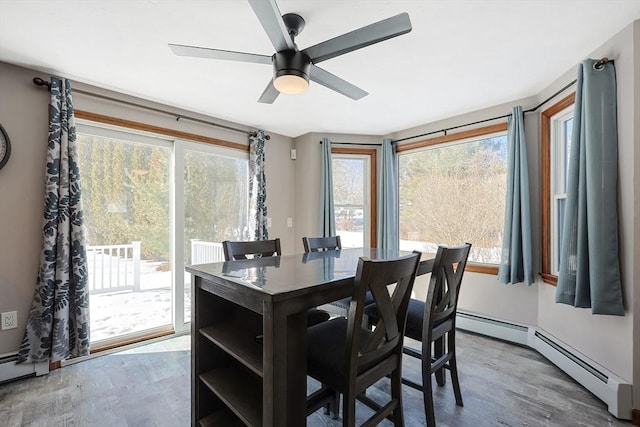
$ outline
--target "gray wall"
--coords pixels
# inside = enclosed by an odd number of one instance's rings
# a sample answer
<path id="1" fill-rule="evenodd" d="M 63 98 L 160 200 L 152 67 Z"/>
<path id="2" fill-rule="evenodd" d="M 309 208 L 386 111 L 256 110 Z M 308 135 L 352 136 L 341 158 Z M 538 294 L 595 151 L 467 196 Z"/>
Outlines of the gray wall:
<path id="1" fill-rule="evenodd" d="M 37 87 L 31 82 L 33 77 L 49 78 L 47 74 L 0 62 L 0 121 L 8 133 L 12 144 L 11 158 L 8 163 L 0 172 L 0 312 L 18 310 L 18 329 L 0 331 L 0 354 L 18 350 L 23 336 L 28 312 L 34 292 L 42 239 L 41 235 L 44 187 L 44 168 L 46 153 L 49 93 L 44 89 Z M 268 132 L 272 137 L 265 145 L 268 204 L 268 214 L 272 219 L 272 228 L 268 230 L 271 236 L 282 238 L 283 251 L 292 252 L 298 249 L 294 244 L 294 227 L 287 227 L 286 218 L 294 216 L 294 162 L 288 159 L 293 143 L 291 138 Z M 113 102 L 108 102 L 76 93 L 74 97 L 74 107 L 79 109 L 244 144 L 248 143 L 247 135 L 185 120 L 176 121 L 174 116 L 161 114 Z M 73 87 L 178 113 L 243 129 L 244 126 L 163 106 L 74 82 Z"/>
<path id="2" fill-rule="evenodd" d="M 636 21 L 588 56 L 596 58 L 606 56 L 616 60 L 618 89 L 620 225 L 620 250 L 626 317 L 594 316 L 588 311 L 554 303 L 555 288 L 539 280 L 532 286 L 498 284 L 495 276 L 473 273 L 467 275 L 460 302 L 462 309 L 512 321 L 540 327 L 629 382 L 640 385 L 640 316 L 633 316 L 640 311 L 640 257 L 640 149 L 640 98 L 640 21 Z M 47 92 L 32 85 L 31 79 L 39 73 L 0 62 L 0 120 L 12 139 L 13 151 L 9 164 L 0 171 L 0 311 L 19 310 L 19 326 L 17 330 L 0 332 L 0 354 L 18 349 L 33 291 L 39 256 L 47 113 Z M 320 163 L 320 137 L 327 136 L 338 141 L 379 142 L 382 136 L 330 135 L 311 133 L 294 139 L 274 134 L 266 146 L 268 203 L 269 215 L 274 221 L 269 235 L 282 237 L 283 250 L 288 253 L 301 251 L 301 236 L 317 234 Z M 574 68 L 534 96 L 395 133 L 391 137 L 398 138 L 509 113 L 513 105 L 534 106 L 576 77 Z M 528 145 L 533 218 L 540 218 L 540 167 L 539 114 L 527 114 L 525 123 Z M 191 123 L 176 123 L 174 119 L 132 109 L 126 118 L 184 130 L 238 142 L 247 142 L 243 135 Z M 123 107 L 77 97 L 76 107 L 113 115 L 121 115 Z M 540 224 L 535 220 L 533 226 L 535 265 L 540 265 Z M 634 388 L 634 407 L 640 407 L 640 386 Z M 289 149 L 297 148 L 297 160 L 291 161 Z M 288 217 L 294 218 L 294 228 L 286 227 Z"/>

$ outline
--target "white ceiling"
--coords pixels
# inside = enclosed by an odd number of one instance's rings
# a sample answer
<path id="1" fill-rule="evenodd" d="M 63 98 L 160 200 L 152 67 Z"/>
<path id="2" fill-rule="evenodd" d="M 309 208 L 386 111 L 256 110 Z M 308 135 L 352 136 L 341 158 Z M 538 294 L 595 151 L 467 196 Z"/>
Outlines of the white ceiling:
<path id="1" fill-rule="evenodd" d="M 281 13 L 296 12 L 306 19 L 306 27 L 296 40 L 301 49 L 404 11 L 410 14 L 413 32 L 321 63 L 321 67 L 371 93 L 357 102 L 313 83 L 303 95 L 281 95 L 271 106 L 257 102 L 273 71 L 266 65 L 174 56 L 166 44 L 175 43 L 271 55 L 274 49 L 246 0 L 48 1 L 0 0 L 0 60 L 196 112 L 293 137 L 309 132 L 321 132 L 381 135 L 536 94 L 628 24 L 640 18 L 640 0 L 613 1 L 521 0 L 470 1 L 394 0 L 278 0 Z"/>

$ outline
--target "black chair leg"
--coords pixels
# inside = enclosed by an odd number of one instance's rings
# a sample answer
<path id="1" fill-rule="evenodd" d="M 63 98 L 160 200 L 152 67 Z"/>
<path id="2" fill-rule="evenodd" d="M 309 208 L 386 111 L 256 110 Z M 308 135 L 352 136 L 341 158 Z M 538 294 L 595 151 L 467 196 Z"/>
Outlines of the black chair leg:
<path id="1" fill-rule="evenodd" d="M 445 345 L 444 336 L 434 341 L 434 359 L 439 359 L 445 352 Z M 436 381 L 439 386 L 443 386 L 446 384 L 446 380 L 445 369 L 441 368 L 435 372 Z"/>
<path id="2" fill-rule="evenodd" d="M 404 427 L 404 418 L 402 400 L 402 378 L 401 373 L 398 369 L 392 373 L 391 378 L 391 396 L 392 400 L 396 400 L 397 405 L 393 412 L 393 421 L 395 427 Z"/>
<path id="3" fill-rule="evenodd" d="M 430 367 L 430 361 L 427 361 L 428 365 L 423 365 L 422 373 L 423 387 L 423 395 L 426 423 L 426 427 L 435 427 L 435 418 L 433 401 L 432 390 L 432 373 Z"/>
<path id="4" fill-rule="evenodd" d="M 455 338 L 453 330 L 450 337 L 449 348 L 452 356 L 449 362 L 449 367 L 451 375 L 452 384 L 454 391 L 456 402 L 457 405 L 463 407 L 463 402 L 461 393 L 457 367 L 456 355 L 455 342 Z"/>

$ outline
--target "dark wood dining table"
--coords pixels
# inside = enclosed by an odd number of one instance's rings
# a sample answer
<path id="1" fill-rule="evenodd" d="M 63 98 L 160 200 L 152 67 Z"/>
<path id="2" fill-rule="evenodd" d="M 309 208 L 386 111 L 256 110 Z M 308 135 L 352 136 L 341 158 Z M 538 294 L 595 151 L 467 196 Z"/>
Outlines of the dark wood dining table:
<path id="1" fill-rule="evenodd" d="M 389 259 L 410 253 L 366 248 L 354 248 L 335 251 L 288 255 L 188 266 L 186 270 L 192 274 L 192 289 L 193 295 L 191 375 L 192 405 L 192 425 L 304 426 L 306 422 L 306 310 L 352 295 L 353 282 L 359 258 Z M 431 272 L 433 265 L 432 255 L 423 255 L 418 274 Z"/>

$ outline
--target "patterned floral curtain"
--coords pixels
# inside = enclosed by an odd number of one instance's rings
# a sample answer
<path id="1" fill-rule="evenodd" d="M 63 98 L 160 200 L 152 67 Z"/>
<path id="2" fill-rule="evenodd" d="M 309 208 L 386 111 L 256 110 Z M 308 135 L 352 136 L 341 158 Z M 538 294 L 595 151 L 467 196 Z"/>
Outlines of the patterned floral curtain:
<path id="1" fill-rule="evenodd" d="M 265 163 L 265 156 L 264 149 L 265 139 L 264 130 L 256 131 L 256 135 L 250 137 L 249 179 L 249 214 L 250 220 L 249 224 L 250 234 L 250 239 L 257 240 L 264 240 L 268 239 L 267 219 L 266 192 Z"/>
<path id="2" fill-rule="evenodd" d="M 49 126 L 45 186 L 45 201 L 43 227 L 43 243 L 35 293 L 28 319 L 25 335 L 18 356 L 20 362 L 52 362 L 89 354 L 89 298 L 85 234 L 82 209 L 77 147 L 70 82 L 65 79 L 51 78 L 51 99 L 49 109 Z"/>

